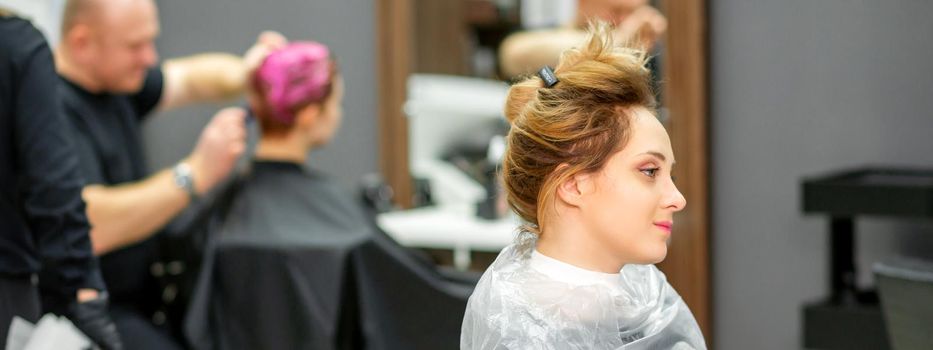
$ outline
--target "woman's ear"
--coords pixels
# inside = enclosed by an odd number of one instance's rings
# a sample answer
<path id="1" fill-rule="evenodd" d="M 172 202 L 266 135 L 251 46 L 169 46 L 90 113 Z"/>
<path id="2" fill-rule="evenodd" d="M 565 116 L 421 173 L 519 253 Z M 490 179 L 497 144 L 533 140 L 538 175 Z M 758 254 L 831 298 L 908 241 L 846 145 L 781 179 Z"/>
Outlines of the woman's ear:
<path id="1" fill-rule="evenodd" d="M 566 204 L 575 207 L 580 207 L 583 203 L 583 198 L 592 191 L 593 186 L 591 174 L 583 173 L 578 173 L 567 178 L 558 185 L 557 190 L 557 194 L 559 199 Z M 567 167 L 567 164 L 563 164 L 557 167 L 559 171 L 562 167 Z"/>
<path id="2" fill-rule="evenodd" d="M 322 109 L 320 104 L 311 104 L 300 109 L 296 115 L 295 125 L 301 128 L 305 128 L 312 127 L 317 124 L 319 119 L 321 115 Z"/>

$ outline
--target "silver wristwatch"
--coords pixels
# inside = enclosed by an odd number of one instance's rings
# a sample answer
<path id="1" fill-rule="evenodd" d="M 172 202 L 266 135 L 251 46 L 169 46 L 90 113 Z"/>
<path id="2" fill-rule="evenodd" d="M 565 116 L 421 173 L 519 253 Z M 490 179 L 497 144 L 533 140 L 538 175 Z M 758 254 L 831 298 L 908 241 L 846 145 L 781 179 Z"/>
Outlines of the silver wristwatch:
<path id="1" fill-rule="evenodd" d="M 192 202 L 198 198 L 198 196 L 194 187 L 194 181 L 191 167 L 187 163 L 181 162 L 174 166 L 173 171 L 173 176 L 176 187 L 177 186 L 181 189 L 187 192 Z"/>

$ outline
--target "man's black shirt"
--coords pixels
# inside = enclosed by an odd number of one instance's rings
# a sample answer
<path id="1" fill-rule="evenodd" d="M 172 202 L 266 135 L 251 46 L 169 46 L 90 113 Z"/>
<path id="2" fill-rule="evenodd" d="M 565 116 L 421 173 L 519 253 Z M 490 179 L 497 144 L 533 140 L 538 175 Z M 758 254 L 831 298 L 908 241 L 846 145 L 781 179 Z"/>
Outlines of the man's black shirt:
<path id="1" fill-rule="evenodd" d="M 135 95 L 120 95 L 104 93 L 92 93 L 63 78 L 60 85 L 66 113 L 72 127 L 76 149 L 80 160 L 82 172 L 88 184 L 117 185 L 141 180 L 147 175 L 141 137 L 140 125 L 144 118 L 155 108 L 162 94 L 163 81 L 161 70 L 153 69 L 148 72 L 143 88 Z M 151 266 L 158 256 L 154 236 L 146 240 L 101 256 L 101 270 L 111 294 L 111 300 L 115 303 L 128 303 L 147 308 L 144 312 L 152 312 L 148 308 L 157 302 L 159 288 L 150 271 Z"/>

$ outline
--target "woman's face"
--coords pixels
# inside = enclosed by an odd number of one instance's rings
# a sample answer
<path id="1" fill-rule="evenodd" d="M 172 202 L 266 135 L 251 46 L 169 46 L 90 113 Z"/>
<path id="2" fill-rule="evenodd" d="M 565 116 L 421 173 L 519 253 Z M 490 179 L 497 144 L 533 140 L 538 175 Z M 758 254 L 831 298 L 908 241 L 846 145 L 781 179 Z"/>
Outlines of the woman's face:
<path id="1" fill-rule="evenodd" d="M 643 107 L 637 107 L 630 110 L 633 115 L 628 143 L 623 149 L 611 156 L 604 168 L 591 176 L 589 190 L 582 193 L 580 206 L 583 222 L 590 236 L 597 240 L 597 246 L 604 247 L 611 256 L 619 257 L 624 263 L 651 264 L 662 261 L 667 253 L 667 243 L 670 238 L 674 213 L 683 209 L 687 203 L 673 182 L 671 175 L 674 157 L 668 135 L 656 117 Z"/>

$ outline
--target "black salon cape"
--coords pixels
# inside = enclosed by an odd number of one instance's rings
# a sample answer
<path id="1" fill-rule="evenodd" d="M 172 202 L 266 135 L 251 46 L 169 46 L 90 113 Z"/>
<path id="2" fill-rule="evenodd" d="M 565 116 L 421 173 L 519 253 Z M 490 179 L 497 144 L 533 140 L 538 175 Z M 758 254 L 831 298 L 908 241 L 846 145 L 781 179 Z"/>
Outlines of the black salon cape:
<path id="1" fill-rule="evenodd" d="M 371 216 L 336 182 L 319 173 L 293 163 L 257 161 L 244 178 L 234 183 L 233 195 L 220 201 L 214 211 L 225 213 L 212 219 L 211 240 L 185 326 L 186 334 L 194 349 L 452 349 L 457 347 L 460 325 L 472 284 L 454 282 L 445 278 L 430 265 L 414 258 L 377 228 Z"/>

